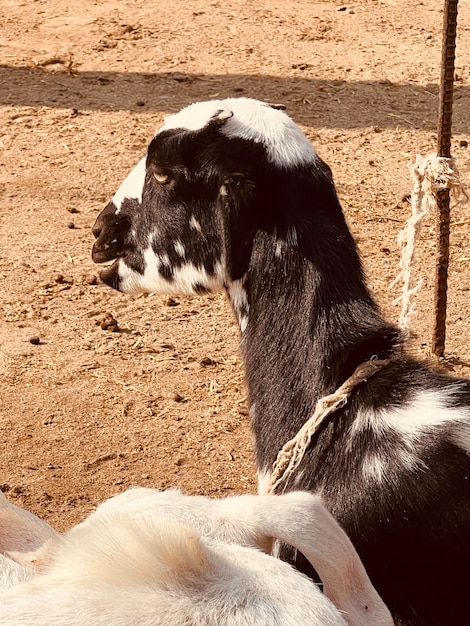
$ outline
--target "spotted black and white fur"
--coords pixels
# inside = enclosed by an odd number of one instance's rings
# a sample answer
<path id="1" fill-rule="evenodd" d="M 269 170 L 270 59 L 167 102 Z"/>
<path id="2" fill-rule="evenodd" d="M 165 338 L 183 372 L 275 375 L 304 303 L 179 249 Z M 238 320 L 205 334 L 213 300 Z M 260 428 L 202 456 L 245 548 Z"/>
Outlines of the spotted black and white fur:
<path id="1" fill-rule="evenodd" d="M 289 488 L 306 489 L 320 495 L 351 537 L 377 590 L 390 608 L 397 626 L 447 626 L 467 623 L 470 607 L 466 567 L 470 559 L 470 383 L 433 372 L 404 355 L 399 331 L 383 319 L 365 284 L 361 263 L 336 194 L 331 172 L 301 131 L 284 112 L 257 101 L 243 98 L 197 103 L 168 118 L 149 145 L 147 156 L 137 165 L 96 221 L 93 258 L 97 263 L 117 259 L 102 274 L 103 281 L 121 291 L 192 294 L 225 289 L 239 321 L 261 493 L 265 489 L 276 454 L 311 415 L 318 399 L 338 388 L 360 363 L 373 357 L 392 360 L 386 368 L 356 388 L 348 405 L 336 412 L 316 435 Z M 297 565 L 303 570 L 302 557 L 297 555 Z"/>

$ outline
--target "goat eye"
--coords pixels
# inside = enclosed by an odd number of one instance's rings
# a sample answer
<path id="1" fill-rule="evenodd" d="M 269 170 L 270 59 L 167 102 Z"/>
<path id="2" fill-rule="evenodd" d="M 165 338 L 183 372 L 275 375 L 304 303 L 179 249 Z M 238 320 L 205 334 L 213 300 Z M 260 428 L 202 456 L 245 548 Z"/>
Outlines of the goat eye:
<path id="1" fill-rule="evenodd" d="M 159 184 L 163 185 L 169 182 L 169 176 L 165 174 L 162 174 L 157 172 L 153 172 L 153 175 L 155 179 Z"/>

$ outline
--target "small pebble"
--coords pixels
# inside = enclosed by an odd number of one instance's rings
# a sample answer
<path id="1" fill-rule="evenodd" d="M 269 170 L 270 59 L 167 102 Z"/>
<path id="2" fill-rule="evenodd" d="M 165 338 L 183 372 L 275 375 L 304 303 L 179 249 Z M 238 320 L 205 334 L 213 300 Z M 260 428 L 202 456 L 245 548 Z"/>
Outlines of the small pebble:
<path id="1" fill-rule="evenodd" d="M 69 222 L 66 224 L 67 228 L 72 229 L 76 228 L 75 227 L 75 226 L 74 222 Z"/>
<path id="2" fill-rule="evenodd" d="M 39 345 L 40 343 L 40 338 L 37 336 L 32 336 L 34 337 L 30 337 L 29 342 L 34 345 Z"/>
<path id="3" fill-rule="evenodd" d="M 166 306 L 171 307 L 178 306 L 180 303 L 176 300 L 175 299 L 170 297 L 166 299 L 165 304 Z"/>
<path id="4" fill-rule="evenodd" d="M 87 274 L 83 279 L 84 283 L 90 285 L 97 285 L 98 283 L 98 277 L 94 274 Z"/>
<path id="5" fill-rule="evenodd" d="M 77 209 L 74 207 L 67 207 L 67 211 L 73 214 L 75 214 L 79 213 L 78 209 Z"/>
<path id="6" fill-rule="evenodd" d="M 461 146 L 459 147 L 464 147 L 464 148 L 468 147 L 468 141 L 466 140 L 460 140 L 459 145 Z"/>
<path id="7" fill-rule="evenodd" d="M 201 359 L 200 364 L 203 366 L 208 366 L 215 365 L 216 363 L 216 361 L 215 361 L 209 357 L 203 357 L 205 358 Z"/>
<path id="8" fill-rule="evenodd" d="M 169 397 L 174 401 L 177 402 L 182 402 L 184 401 L 184 397 L 177 392 L 172 392 Z"/>

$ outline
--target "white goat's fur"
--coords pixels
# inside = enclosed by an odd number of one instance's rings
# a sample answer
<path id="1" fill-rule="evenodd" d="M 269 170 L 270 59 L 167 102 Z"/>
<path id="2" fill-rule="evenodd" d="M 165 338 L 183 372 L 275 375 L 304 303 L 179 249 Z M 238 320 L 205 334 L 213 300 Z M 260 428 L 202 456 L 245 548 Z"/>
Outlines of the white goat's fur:
<path id="1" fill-rule="evenodd" d="M 317 497 L 301 492 L 280 496 L 241 496 L 219 500 L 185 496 L 176 490 L 161 492 L 150 489 L 133 489 L 108 500 L 83 522 L 61 537 L 49 529 L 54 541 L 49 546 L 49 560 L 37 572 L 6 557 L 0 558 L 0 624 L 12 626 L 135 626 L 225 626 L 336 626 L 348 624 L 355 626 L 390 626 L 392 622 L 389 612 L 374 590 L 350 541 Z M 307 578 L 285 563 L 259 551 L 269 549 L 272 538 L 287 541 L 299 548 L 314 563 L 325 582 L 325 595 Z M 38 526 L 26 511 L 21 535 Z"/>

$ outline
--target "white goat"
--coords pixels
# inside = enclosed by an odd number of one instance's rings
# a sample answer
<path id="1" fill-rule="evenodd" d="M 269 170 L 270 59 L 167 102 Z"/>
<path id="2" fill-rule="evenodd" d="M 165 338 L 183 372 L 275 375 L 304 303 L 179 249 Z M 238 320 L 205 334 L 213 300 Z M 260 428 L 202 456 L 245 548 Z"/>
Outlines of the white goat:
<path id="1" fill-rule="evenodd" d="M 17 509 L 9 508 L 11 525 L 6 514 L 2 519 L 2 551 L 8 548 L 7 543 L 36 545 L 43 559 L 36 574 L 30 564 L 23 565 L 22 577 L 30 580 L 12 586 L 3 573 L 15 562 L 4 557 L 0 562 L 0 581 L 6 589 L 0 593 L 0 624 L 11 626 L 135 626 L 278 626 L 392 626 L 390 614 L 372 586 L 352 545 L 344 532 L 315 496 L 300 492 L 279 496 L 238 496 L 220 500 L 185 496 L 175 489 L 164 492 L 140 488 L 128 491 L 105 502 L 83 522 L 61 537 L 51 529 L 46 533 L 36 518 L 24 512 L 23 520 Z M 325 583 L 324 594 L 306 577 L 287 564 L 260 551 L 269 548 L 273 537 L 300 549 L 319 571 Z M 35 543 L 30 541 L 37 529 L 42 536 Z M 48 555 L 44 555 L 45 540 L 50 538 Z"/>

